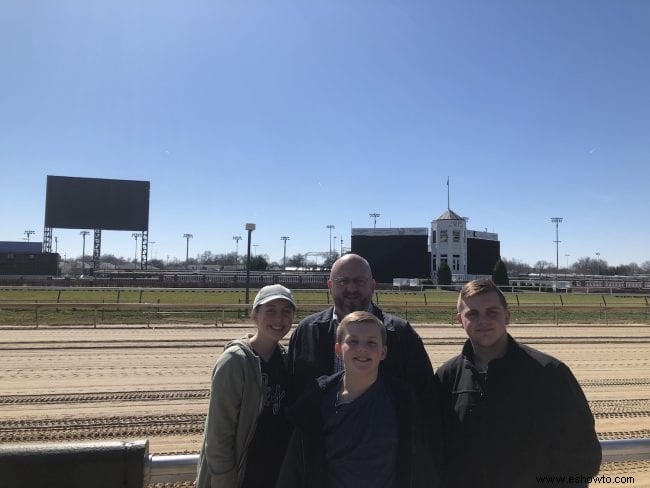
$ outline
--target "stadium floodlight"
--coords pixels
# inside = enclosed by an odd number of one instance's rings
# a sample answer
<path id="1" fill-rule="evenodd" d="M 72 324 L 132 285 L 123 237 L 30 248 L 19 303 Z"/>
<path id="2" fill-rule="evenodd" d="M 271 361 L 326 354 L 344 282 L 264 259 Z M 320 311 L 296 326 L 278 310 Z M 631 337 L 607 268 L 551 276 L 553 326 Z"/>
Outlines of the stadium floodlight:
<path id="1" fill-rule="evenodd" d="M 30 235 L 36 234 L 35 233 L 35 231 L 31 230 L 25 230 L 24 233 L 26 236 L 26 240 L 29 244 L 30 240 Z"/>
<path id="2" fill-rule="evenodd" d="M 335 226 L 331 224 L 329 224 L 325 227 L 329 229 L 329 257 L 330 265 L 331 267 L 332 253 L 332 230 L 335 229 Z"/>
<path id="3" fill-rule="evenodd" d="M 245 228 L 248 234 L 247 250 L 246 273 L 246 280 L 245 303 L 249 305 L 250 285 L 250 278 L 251 256 L 251 236 L 252 232 L 256 229 L 256 223 L 246 223 Z"/>
<path id="4" fill-rule="evenodd" d="M 374 219 L 373 224 L 373 228 L 376 228 L 376 224 L 377 218 L 379 218 L 381 214 L 379 213 L 370 213 L 369 216 Z"/>
<path id="5" fill-rule="evenodd" d="M 90 234 L 90 232 L 85 230 L 80 232 L 80 234 L 82 237 L 83 242 L 82 245 L 82 275 L 84 274 L 85 270 L 85 242 L 86 236 Z"/>
<path id="6" fill-rule="evenodd" d="M 556 238 L 554 242 L 556 243 L 556 281 L 559 274 L 559 242 L 560 242 L 558 238 L 559 228 L 559 223 L 563 222 L 563 217 L 552 217 L 551 220 L 552 223 L 555 223 L 556 229 Z"/>
<path id="7" fill-rule="evenodd" d="M 139 233 L 132 233 L 132 237 L 134 238 L 135 242 L 134 261 L 134 269 L 138 268 L 137 267 L 137 258 L 138 244 L 138 240 L 141 236 L 141 234 Z"/>
<path id="8" fill-rule="evenodd" d="M 280 239 L 285 242 L 283 242 L 284 246 L 283 255 L 283 269 L 286 270 L 286 242 L 291 238 L 288 236 L 281 236 Z"/>
<path id="9" fill-rule="evenodd" d="M 189 262 L 189 239 L 193 238 L 193 234 L 187 233 L 186 233 L 182 235 L 184 236 L 182 237 L 186 239 L 186 266 L 188 266 Z"/>
<path id="10" fill-rule="evenodd" d="M 233 236 L 232 239 L 236 241 L 235 263 L 235 270 L 239 269 L 238 268 L 238 246 L 239 242 L 242 238 L 241 236 L 237 235 L 235 236 Z"/>

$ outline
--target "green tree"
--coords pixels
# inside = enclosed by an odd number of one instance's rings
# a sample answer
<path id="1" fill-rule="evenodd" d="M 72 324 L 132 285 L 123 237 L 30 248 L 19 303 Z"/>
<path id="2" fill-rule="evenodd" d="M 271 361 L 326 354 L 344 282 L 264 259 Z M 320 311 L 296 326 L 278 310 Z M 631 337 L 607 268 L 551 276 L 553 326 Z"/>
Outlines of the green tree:
<path id="1" fill-rule="evenodd" d="M 492 275 L 492 281 L 498 286 L 509 286 L 509 280 L 507 268 L 505 262 L 500 258 L 495 264 Z"/>
<path id="2" fill-rule="evenodd" d="M 263 255 L 256 255 L 258 256 L 251 257 L 251 270 L 256 271 L 263 271 L 267 270 L 268 266 L 268 262 L 267 258 Z"/>
<path id="3" fill-rule="evenodd" d="M 452 281 L 452 275 L 451 270 L 448 265 L 446 261 L 442 261 L 438 270 L 437 275 L 437 281 L 438 285 L 450 285 Z"/>

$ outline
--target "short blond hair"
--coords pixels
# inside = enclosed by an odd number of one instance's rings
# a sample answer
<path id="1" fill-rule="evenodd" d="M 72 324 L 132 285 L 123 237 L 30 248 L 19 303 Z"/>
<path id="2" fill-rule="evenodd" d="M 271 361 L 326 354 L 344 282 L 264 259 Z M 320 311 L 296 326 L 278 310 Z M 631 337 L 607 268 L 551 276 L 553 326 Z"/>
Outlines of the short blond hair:
<path id="1" fill-rule="evenodd" d="M 348 332 L 348 326 L 352 323 L 374 323 L 379 328 L 382 346 L 385 346 L 387 341 L 387 336 L 386 329 L 381 320 L 371 313 L 366 311 L 355 311 L 345 316 L 338 326 L 336 333 L 336 342 L 340 344 L 343 342 L 345 336 Z"/>
<path id="2" fill-rule="evenodd" d="M 508 308 L 508 303 L 502 291 L 491 280 L 485 279 L 474 280 L 467 283 L 463 286 L 460 292 L 457 303 L 457 311 L 460 312 L 461 306 L 461 302 L 465 299 L 473 296 L 486 294 L 491 292 L 496 293 L 502 306 L 507 310 Z"/>

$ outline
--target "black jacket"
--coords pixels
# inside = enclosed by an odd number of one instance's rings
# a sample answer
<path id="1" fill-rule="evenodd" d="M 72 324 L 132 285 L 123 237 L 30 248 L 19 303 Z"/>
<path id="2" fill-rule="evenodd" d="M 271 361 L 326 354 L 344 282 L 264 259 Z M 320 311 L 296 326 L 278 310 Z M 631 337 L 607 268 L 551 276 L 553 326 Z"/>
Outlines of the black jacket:
<path id="1" fill-rule="evenodd" d="M 325 488 L 327 484 L 327 475 L 325 469 L 325 437 L 323 433 L 324 422 L 321 407 L 328 389 L 337 387 L 343 371 L 333 375 L 319 378 L 312 386 L 288 411 L 288 417 L 295 426 L 277 484 L 277 488 Z M 394 402 L 398 441 L 395 480 L 394 487 L 399 488 L 440 488 L 440 475 L 436 470 L 436 465 L 431 462 L 431 456 L 422 422 L 419 404 L 409 386 L 394 378 L 383 378 Z"/>
<path id="2" fill-rule="evenodd" d="M 419 400 L 436 465 L 442 469 L 442 439 L 440 386 L 420 337 L 408 322 L 396 316 L 384 312 L 372 303 L 372 313 L 384 323 L 387 333 L 387 357 L 380 363 L 380 372 L 384 377 L 391 376 L 401 380 L 409 385 Z M 334 307 L 330 308 L 302 319 L 290 339 L 288 354 L 288 366 L 294 389 L 294 398 L 305 392 L 318 377 L 332 375 L 334 371 L 334 358 L 335 332 L 333 322 Z"/>
<path id="3" fill-rule="evenodd" d="M 506 355 L 489 363 L 486 377 L 482 378 L 472 362 L 473 352 L 470 341 L 466 341 L 462 354 L 443 364 L 437 372 L 442 385 L 448 452 L 446 475 L 448 486 L 467 488 L 471 487 L 500 488 L 507 486 L 522 488 L 540 486 L 535 477 L 554 476 L 566 476 L 565 484 L 555 482 L 555 486 L 587 486 L 587 483 L 569 482 L 569 477 L 588 477 L 597 474 L 601 460 L 601 448 L 595 432 L 594 419 L 582 390 L 568 367 L 557 359 L 527 346 L 519 344 L 509 335 Z"/>

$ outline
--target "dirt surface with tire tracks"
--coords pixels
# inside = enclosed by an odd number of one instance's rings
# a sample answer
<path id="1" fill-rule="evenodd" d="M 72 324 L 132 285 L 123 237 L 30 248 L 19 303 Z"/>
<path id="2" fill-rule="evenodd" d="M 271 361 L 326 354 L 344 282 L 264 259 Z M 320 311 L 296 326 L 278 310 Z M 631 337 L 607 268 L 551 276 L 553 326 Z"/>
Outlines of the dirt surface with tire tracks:
<path id="1" fill-rule="evenodd" d="M 197 453 L 199 448 L 208 399 L 211 370 L 225 343 L 252 330 L 250 326 L 209 327 L 183 325 L 162 327 L 120 326 L 94 328 L 82 327 L 0 328 L 0 443 L 51 442 L 100 439 L 109 440 L 150 439 L 150 453 Z M 521 341 L 555 356 L 567 363 L 581 383 L 595 415 L 599 437 L 605 439 L 650 437 L 650 326 L 618 325 L 525 326 L 512 325 L 509 332 Z M 435 368 L 459 351 L 465 336 L 461 328 L 448 325 L 418 325 L 418 329 Z M 600 473 L 611 477 L 612 483 L 597 486 L 615 486 L 615 476 L 634 476 L 633 486 L 650 488 L 650 461 L 606 464 Z"/>

